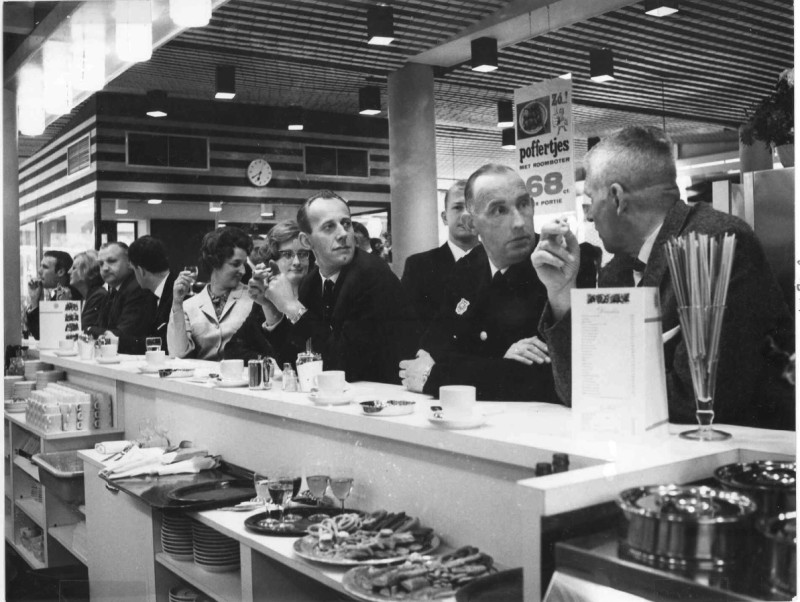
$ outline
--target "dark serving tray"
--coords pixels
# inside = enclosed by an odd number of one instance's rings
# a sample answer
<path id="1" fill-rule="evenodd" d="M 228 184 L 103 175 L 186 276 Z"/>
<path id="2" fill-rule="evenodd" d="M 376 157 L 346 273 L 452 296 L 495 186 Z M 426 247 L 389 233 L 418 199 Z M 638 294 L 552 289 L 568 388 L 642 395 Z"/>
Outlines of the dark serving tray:
<path id="1" fill-rule="evenodd" d="M 475 580 L 456 591 L 456 602 L 523 602 L 523 568 L 516 568 L 495 573 Z"/>
<path id="2" fill-rule="evenodd" d="M 289 523 L 294 527 L 290 530 L 276 530 L 268 525 L 260 524 L 265 518 L 279 518 L 279 511 L 274 511 L 269 513 L 264 512 L 253 515 L 244 520 L 244 524 L 247 529 L 256 533 L 272 536 L 292 537 L 296 537 L 305 535 L 309 526 L 321 522 L 322 518 L 318 520 L 310 520 L 313 515 L 325 515 L 325 518 L 337 516 L 342 513 L 341 508 L 329 507 L 302 507 L 296 506 L 285 509 L 286 516 L 292 514 L 300 516 L 300 520 Z M 346 513 L 355 512 L 347 509 Z"/>

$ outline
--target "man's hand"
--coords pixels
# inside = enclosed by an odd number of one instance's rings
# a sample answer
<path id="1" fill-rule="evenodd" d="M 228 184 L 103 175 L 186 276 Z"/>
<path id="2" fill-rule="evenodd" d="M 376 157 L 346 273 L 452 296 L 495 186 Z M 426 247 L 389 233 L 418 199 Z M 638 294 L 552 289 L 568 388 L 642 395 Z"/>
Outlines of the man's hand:
<path id="1" fill-rule="evenodd" d="M 292 285 L 287 278 L 285 274 L 280 273 L 279 268 L 275 262 L 270 261 L 270 269 L 273 275 L 269 277 L 267 285 L 264 292 L 266 299 L 270 302 L 283 314 L 291 315 L 296 308 L 298 301 Z"/>
<path id="2" fill-rule="evenodd" d="M 547 345 L 537 337 L 533 336 L 534 337 L 524 338 L 511 345 L 503 357 L 506 359 L 511 359 L 531 366 L 534 362 L 538 364 L 550 363 L 549 351 Z"/>
<path id="3" fill-rule="evenodd" d="M 531 257 L 532 263 L 540 279 L 548 291 L 548 297 L 555 319 L 559 320 L 570 309 L 570 290 L 575 287 L 580 261 L 580 250 L 578 241 L 570 230 L 565 220 L 556 220 L 543 226 L 540 239 Z"/>
<path id="4" fill-rule="evenodd" d="M 119 342 L 119 337 L 114 334 L 111 330 L 108 330 L 104 332 L 102 336 L 107 338 L 108 343 L 114 344 L 118 344 Z"/>
<path id="5" fill-rule="evenodd" d="M 436 363 L 427 351 L 420 349 L 417 353 L 417 357 L 412 360 L 402 360 L 399 365 L 401 382 L 408 390 L 421 393 L 433 366 Z"/>
<path id="6" fill-rule="evenodd" d="M 28 308 L 31 309 L 37 308 L 43 293 L 42 280 L 35 278 L 28 281 Z"/>

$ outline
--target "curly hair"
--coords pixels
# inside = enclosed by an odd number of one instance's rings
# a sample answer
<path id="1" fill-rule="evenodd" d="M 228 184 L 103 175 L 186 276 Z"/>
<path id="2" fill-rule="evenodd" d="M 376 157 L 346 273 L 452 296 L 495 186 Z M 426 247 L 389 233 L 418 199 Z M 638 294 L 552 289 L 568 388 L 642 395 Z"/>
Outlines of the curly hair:
<path id="1" fill-rule="evenodd" d="M 272 227 L 267 236 L 267 243 L 259 249 L 259 261 L 266 263 L 271 260 L 277 260 L 279 256 L 278 253 L 282 244 L 293 241 L 300 235 L 300 229 L 296 221 L 292 220 L 284 220 Z"/>
<path id="2" fill-rule="evenodd" d="M 206 234 L 202 240 L 201 249 L 201 264 L 210 272 L 221 267 L 227 260 L 233 256 L 235 248 L 242 248 L 248 256 L 252 249 L 252 240 L 245 232 L 238 228 L 232 226 L 220 228 Z"/>
<path id="3" fill-rule="evenodd" d="M 102 283 L 102 279 L 100 275 L 100 265 L 98 259 L 98 252 L 92 249 L 76 254 L 73 263 L 74 268 L 78 276 L 79 280 L 87 282 L 91 288 L 93 283 L 98 282 Z"/>

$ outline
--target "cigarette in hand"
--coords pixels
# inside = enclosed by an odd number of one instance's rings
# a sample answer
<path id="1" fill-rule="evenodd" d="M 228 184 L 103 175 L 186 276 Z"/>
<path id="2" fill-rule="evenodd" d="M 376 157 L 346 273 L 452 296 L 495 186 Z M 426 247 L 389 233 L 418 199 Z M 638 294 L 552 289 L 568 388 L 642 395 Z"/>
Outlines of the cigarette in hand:
<path id="1" fill-rule="evenodd" d="M 565 246 L 564 235 L 570 230 L 568 220 L 564 218 L 558 218 L 542 226 L 541 237 L 552 239 L 555 243 L 561 246 Z"/>

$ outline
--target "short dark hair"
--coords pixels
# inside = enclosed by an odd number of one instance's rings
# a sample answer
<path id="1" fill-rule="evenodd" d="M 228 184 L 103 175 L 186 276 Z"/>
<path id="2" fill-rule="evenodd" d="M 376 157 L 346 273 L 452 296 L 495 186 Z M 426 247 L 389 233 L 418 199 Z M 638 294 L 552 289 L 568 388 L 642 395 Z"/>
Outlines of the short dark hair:
<path id="1" fill-rule="evenodd" d="M 55 271 L 63 270 L 66 272 L 73 266 L 73 258 L 67 252 L 56 250 L 48 250 L 43 253 L 43 257 L 51 257 L 55 259 Z"/>
<path id="2" fill-rule="evenodd" d="M 220 228 L 205 235 L 201 245 L 201 262 L 209 272 L 222 266 L 234 253 L 235 248 L 241 248 L 249 255 L 253 246 L 251 238 L 239 228 L 230 226 Z"/>
<path id="3" fill-rule="evenodd" d="M 160 273 L 169 270 L 169 263 L 166 248 L 161 240 L 150 235 L 146 235 L 136 239 L 130 245 L 128 254 L 130 262 L 134 265 L 152 273 Z"/>
<path id="4" fill-rule="evenodd" d="M 445 211 L 451 202 L 451 196 L 457 192 L 464 192 L 466 185 L 466 180 L 462 180 L 458 180 L 452 184 L 445 194 L 444 205 Z"/>
<path id="5" fill-rule="evenodd" d="M 104 243 L 99 249 L 101 250 L 108 248 L 112 246 L 116 246 L 121 249 L 124 253 L 126 257 L 128 257 L 129 249 L 128 245 L 126 243 L 119 241 L 112 241 Z"/>
<path id="6" fill-rule="evenodd" d="M 368 241 L 370 236 L 368 231 L 366 227 L 363 223 L 356 221 L 352 221 L 352 226 L 355 233 L 364 236 Z"/>
<path id="7" fill-rule="evenodd" d="M 267 244 L 261 247 L 260 252 L 260 260 L 265 263 L 270 260 L 277 260 L 280 246 L 285 243 L 294 241 L 300 235 L 300 230 L 298 224 L 293 220 L 283 220 L 272 227 L 267 236 Z"/>
<path id="8" fill-rule="evenodd" d="M 473 211 L 475 202 L 474 191 L 474 182 L 481 176 L 487 174 L 512 174 L 517 175 L 516 170 L 505 165 L 493 163 L 489 163 L 482 166 L 470 175 L 466 182 L 464 193 L 465 193 L 465 205 L 469 211 Z"/>
<path id="9" fill-rule="evenodd" d="M 307 199 L 297 212 L 297 223 L 301 231 L 307 234 L 310 234 L 312 230 L 308 217 L 308 211 L 313 201 L 322 198 L 338 200 L 345 204 L 349 211 L 349 204 L 343 197 L 329 190 L 320 190 Z"/>

